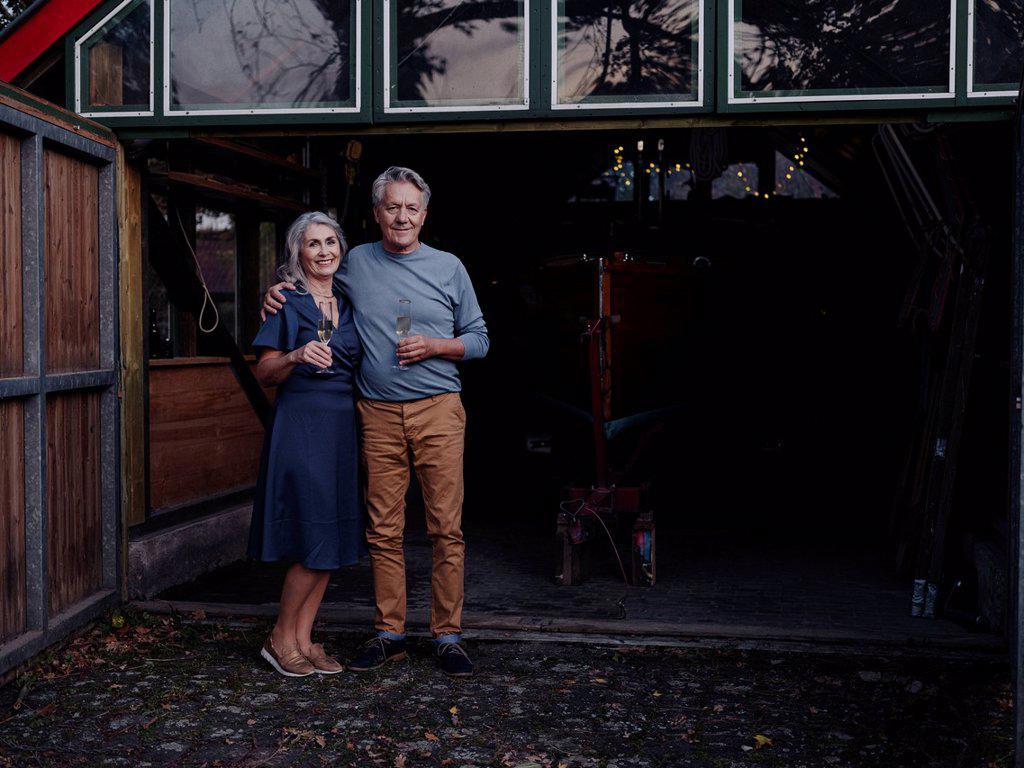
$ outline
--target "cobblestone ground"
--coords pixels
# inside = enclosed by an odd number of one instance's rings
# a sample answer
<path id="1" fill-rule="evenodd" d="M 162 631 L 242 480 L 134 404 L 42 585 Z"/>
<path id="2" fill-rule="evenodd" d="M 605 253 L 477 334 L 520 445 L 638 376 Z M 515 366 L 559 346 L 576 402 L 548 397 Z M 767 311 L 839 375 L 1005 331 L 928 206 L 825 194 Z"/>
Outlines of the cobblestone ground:
<path id="1" fill-rule="evenodd" d="M 475 678 L 452 681 L 435 669 L 427 642 L 413 641 L 411 657 L 368 676 L 342 675 L 293 680 L 280 677 L 256 656 L 269 624 L 257 621 L 230 626 L 186 618 L 129 613 L 110 615 L 45 656 L 0 691 L 0 766 L 461 766 L 632 768 L 642 766 L 752 766 L 821 767 L 1010 766 L 1013 723 L 1008 668 L 995 662 L 665 648 L 607 647 L 589 644 L 470 641 L 467 645 L 479 668 Z M 348 655 L 362 638 L 342 633 L 326 637 L 328 649 Z"/>

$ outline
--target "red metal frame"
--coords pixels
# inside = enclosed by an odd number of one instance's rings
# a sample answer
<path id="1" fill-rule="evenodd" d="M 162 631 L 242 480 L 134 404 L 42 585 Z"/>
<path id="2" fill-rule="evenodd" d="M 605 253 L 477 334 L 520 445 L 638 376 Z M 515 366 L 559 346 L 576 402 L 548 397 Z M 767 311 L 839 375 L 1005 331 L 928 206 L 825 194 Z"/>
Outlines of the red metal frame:
<path id="1" fill-rule="evenodd" d="M 15 22 L 16 26 L 0 39 L 0 80 L 12 82 L 52 46 L 57 43 L 88 14 L 101 4 L 102 0 L 49 0 L 30 7 L 25 13 L 29 15 Z"/>

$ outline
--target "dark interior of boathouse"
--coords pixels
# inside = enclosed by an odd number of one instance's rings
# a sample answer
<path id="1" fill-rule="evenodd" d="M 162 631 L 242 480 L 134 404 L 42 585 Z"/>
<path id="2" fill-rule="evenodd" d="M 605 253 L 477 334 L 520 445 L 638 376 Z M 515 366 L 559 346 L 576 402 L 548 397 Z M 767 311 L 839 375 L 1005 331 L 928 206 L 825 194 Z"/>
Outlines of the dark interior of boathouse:
<path id="1" fill-rule="evenodd" d="M 1011 299 L 1012 135 L 1005 124 L 794 125 L 599 131 L 405 132 L 305 136 L 271 135 L 127 140 L 126 155 L 144 169 L 146 404 L 148 502 L 131 535 L 144 538 L 230 508 L 245 511 L 263 438 L 259 418 L 225 347 L 224 331 L 250 363 L 262 292 L 273 282 L 288 222 L 303 208 L 321 208 L 339 217 L 350 245 L 377 239 L 368 194 L 372 179 L 389 164 L 414 167 L 433 188 L 423 240 L 463 259 L 475 286 L 492 339 L 488 358 L 462 365 L 463 397 L 469 416 L 466 458 L 467 630 L 551 627 L 567 631 L 687 632 L 758 637 L 996 645 L 1005 631 L 1008 601 Z M 226 604 L 243 611 L 276 602 L 280 570 L 243 560 L 147 597 L 179 605 Z M 429 603 L 429 544 L 416 482 L 409 491 L 406 536 L 412 630 L 423 630 Z M 573 529 L 587 488 L 643 488 L 647 562 L 630 570 L 638 540 L 630 515 L 594 517 Z M 341 621 L 373 615 L 369 565 L 365 561 L 333 575 L 324 608 Z M 191 243 L 223 330 L 205 334 L 173 274 L 190 270 L 179 234 Z M 911 617 L 913 582 L 927 571 L 940 574 L 933 620 Z M 603 421 L 606 452 L 595 458 L 595 407 Z M 572 535 L 577 575 L 568 579 L 565 537 Z M 597 337 L 587 333 L 604 313 L 602 298 L 614 302 Z M 595 405 L 593 344 L 602 345 Z"/>

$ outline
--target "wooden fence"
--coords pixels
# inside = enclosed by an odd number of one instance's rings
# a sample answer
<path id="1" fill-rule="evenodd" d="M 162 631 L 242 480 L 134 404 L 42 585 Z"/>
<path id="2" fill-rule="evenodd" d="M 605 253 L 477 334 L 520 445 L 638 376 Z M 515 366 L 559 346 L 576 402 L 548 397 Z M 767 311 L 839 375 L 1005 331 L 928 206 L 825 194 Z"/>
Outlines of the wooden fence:
<path id="1" fill-rule="evenodd" d="M 117 284 L 115 197 L 116 149 L 114 139 L 106 130 L 5 87 L 0 88 L 0 675 L 90 619 L 120 598 L 120 526 L 118 521 Z"/>

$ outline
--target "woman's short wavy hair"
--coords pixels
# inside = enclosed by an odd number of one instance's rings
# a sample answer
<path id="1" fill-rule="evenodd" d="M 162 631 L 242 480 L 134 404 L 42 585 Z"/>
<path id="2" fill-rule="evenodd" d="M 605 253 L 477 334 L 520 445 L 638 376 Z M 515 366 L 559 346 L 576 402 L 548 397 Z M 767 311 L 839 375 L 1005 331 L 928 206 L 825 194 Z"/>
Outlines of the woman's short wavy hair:
<path id="1" fill-rule="evenodd" d="M 301 214 L 290 226 L 286 235 L 286 260 L 278 269 L 278 275 L 283 281 L 292 282 L 300 293 L 308 292 L 308 281 L 301 262 L 300 256 L 302 244 L 309 227 L 315 224 L 322 224 L 333 229 L 339 241 L 342 260 L 347 255 L 348 247 L 343 232 L 337 221 L 325 213 L 318 211 L 312 211 Z"/>

